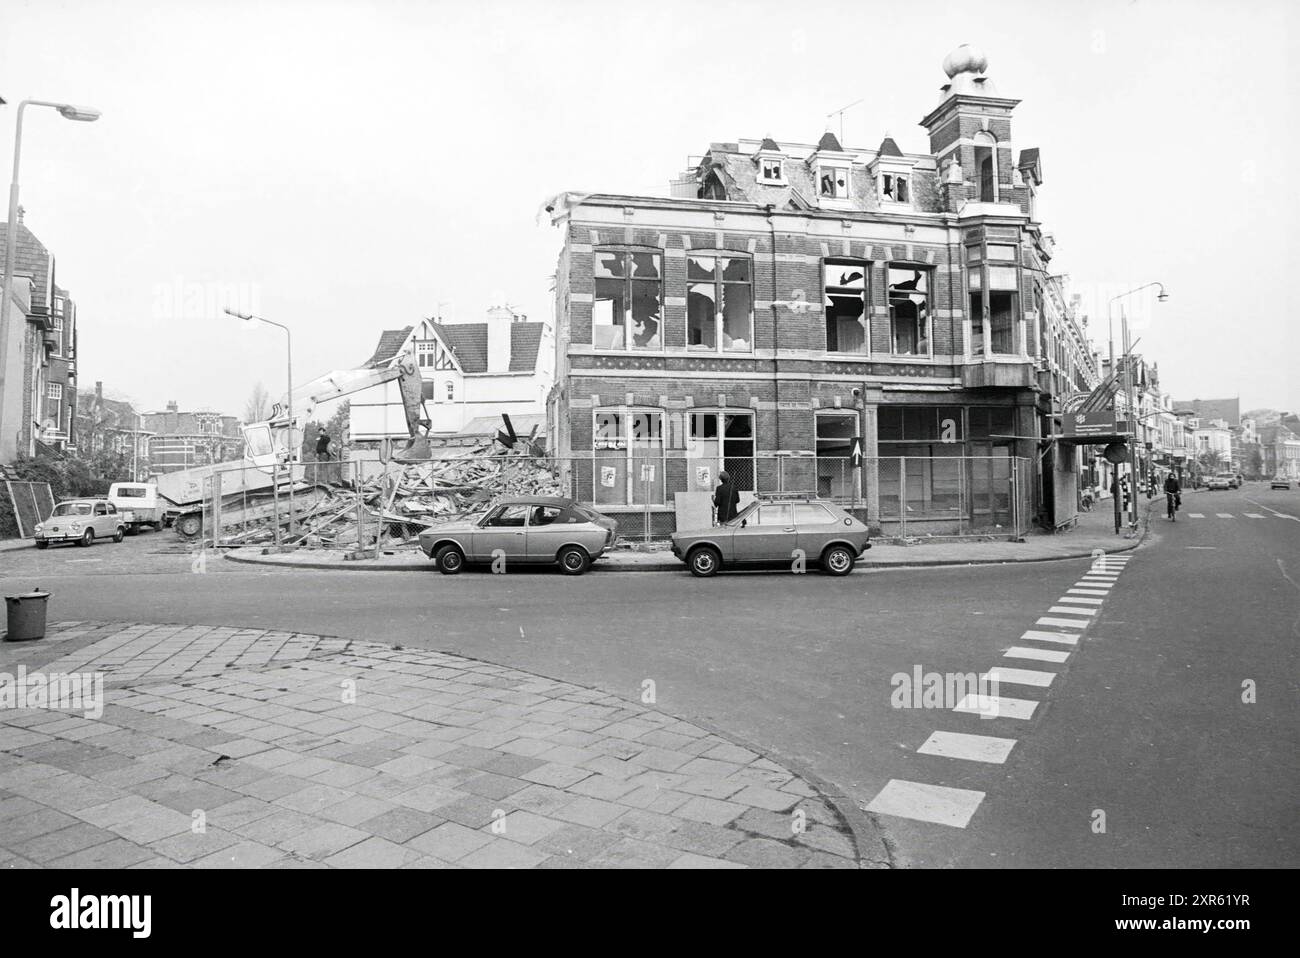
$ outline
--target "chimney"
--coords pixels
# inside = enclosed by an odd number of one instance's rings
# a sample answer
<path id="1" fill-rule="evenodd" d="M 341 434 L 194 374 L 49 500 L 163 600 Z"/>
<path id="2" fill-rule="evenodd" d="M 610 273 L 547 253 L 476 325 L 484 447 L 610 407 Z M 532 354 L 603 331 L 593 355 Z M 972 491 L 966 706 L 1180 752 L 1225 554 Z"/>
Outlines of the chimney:
<path id="1" fill-rule="evenodd" d="M 514 312 L 504 304 L 491 307 L 487 314 L 487 371 L 491 373 L 505 372 L 509 369 L 511 353 L 511 330 Z"/>
<path id="2" fill-rule="evenodd" d="M 175 399 L 167 402 L 167 411 L 171 413 L 178 413 L 178 403 Z"/>
<path id="3" fill-rule="evenodd" d="M 96 381 L 95 386 L 95 395 L 97 407 L 102 407 L 103 402 L 102 387 L 102 381 Z"/>

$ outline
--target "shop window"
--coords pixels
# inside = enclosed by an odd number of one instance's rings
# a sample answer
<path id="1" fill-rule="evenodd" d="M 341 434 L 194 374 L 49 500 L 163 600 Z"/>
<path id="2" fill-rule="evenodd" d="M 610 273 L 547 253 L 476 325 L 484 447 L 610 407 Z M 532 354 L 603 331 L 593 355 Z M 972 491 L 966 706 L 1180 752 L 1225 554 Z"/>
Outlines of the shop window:
<path id="1" fill-rule="evenodd" d="M 889 285 L 888 297 L 890 314 L 892 350 L 895 355 L 929 356 L 929 312 L 928 285 L 929 273 L 927 269 L 891 265 L 888 269 Z"/>
<path id="2" fill-rule="evenodd" d="M 824 278 L 826 337 L 826 348 L 828 352 L 863 354 L 867 353 L 867 285 L 868 263 L 849 260 L 827 260 L 824 266 Z"/>
<path id="3" fill-rule="evenodd" d="M 826 498 L 851 499 L 856 496 L 858 470 L 851 465 L 853 440 L 860 438 L 860 422 L 857 413 L 829 413 L 816 416 L 817 495 Z"/>
<path id="4" fill-rule="evenodd" d="M 593 305 L 593 347 L 604 349 L 646 349 L 657 350 L 661 348 L 661 321 L 662 271 L 661 255 L 657 252 L 599 249 L 594 252 L 595 274 L 595 293 Z"/>
<path id="5" fill-rule="evenodd" d="M 748 352 L 752 350 L 753 316 L 750 260 L 743 257 L 687 254 L 687 348 L 716 351 L 720 340 L 724 351 Z"/>
<path id="6" fill-rule="evenodd" d="M 755 489 L 753 413 L 706 412 L 694 411 L 688 414 L 687 479 L 689 489 L 693 491 L 710 491 L 717 486 L 719 472 L 726 471 L 737 488 L 742 491 Z"/>
<path id="7" fill-rule="evenodd" d="M 662 505 L 664 501 L 664 446 L 662 430 L 662 415 L 657 412 L 621 410 L 596 410 L 593 437 L 593 500 L 596 505 Z"/>

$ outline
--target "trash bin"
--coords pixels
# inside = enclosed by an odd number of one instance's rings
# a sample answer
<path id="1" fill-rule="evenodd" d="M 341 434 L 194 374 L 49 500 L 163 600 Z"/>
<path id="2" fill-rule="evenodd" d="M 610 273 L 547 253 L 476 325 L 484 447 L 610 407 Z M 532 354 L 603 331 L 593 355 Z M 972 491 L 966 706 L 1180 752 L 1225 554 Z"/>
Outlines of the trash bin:
<path id="1" fill-rule="evenodd" d="M 38 590 L 20 595 L 6 597 L 7 615 L 7 624 L 6 641 L 22 641 L 40 639 L 45 636 L 47 603 L 50 593 Z"/>

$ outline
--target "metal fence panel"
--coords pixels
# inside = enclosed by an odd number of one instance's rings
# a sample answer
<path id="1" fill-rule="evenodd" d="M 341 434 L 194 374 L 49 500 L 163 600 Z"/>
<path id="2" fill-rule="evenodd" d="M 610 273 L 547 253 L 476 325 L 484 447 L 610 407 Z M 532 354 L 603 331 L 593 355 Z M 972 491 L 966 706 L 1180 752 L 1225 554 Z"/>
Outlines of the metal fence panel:
<path id="1" fill-rule="evenodd" d="M 29 538 L 35 535 L 35 526 L 48 518 L 53 511 L 54 503 L 51 485 L 45 482 L 6 480 L 5 485 L 13 510 L 20 538 Z"/>

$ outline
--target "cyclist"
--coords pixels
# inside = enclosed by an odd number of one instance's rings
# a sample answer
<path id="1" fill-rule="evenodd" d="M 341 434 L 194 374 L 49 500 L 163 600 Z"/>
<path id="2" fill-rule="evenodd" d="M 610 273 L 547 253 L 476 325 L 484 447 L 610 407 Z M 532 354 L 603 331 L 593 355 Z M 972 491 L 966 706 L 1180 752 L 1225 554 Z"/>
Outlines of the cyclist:
<path id="1" fill-rule="evenodd" d="M 1164 483 L 1164 490 L 1167 502 L 1167 516 L 1172 521 L 1176 521 L 1176 511 L 1181 506 L 1180 485 L 1172 471 L 1167 477 Z"/>

